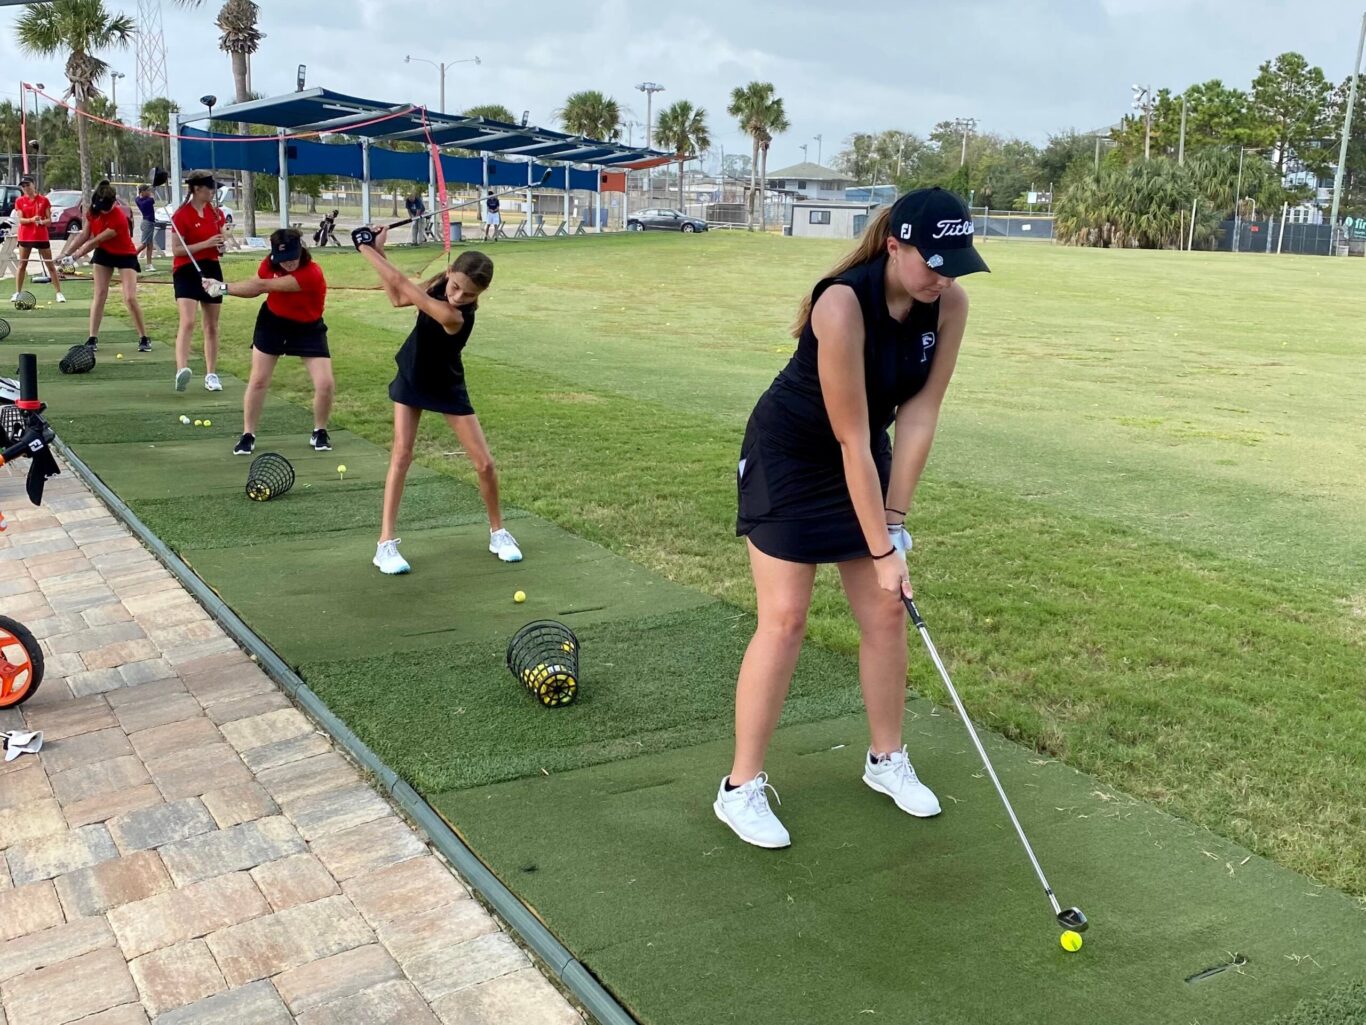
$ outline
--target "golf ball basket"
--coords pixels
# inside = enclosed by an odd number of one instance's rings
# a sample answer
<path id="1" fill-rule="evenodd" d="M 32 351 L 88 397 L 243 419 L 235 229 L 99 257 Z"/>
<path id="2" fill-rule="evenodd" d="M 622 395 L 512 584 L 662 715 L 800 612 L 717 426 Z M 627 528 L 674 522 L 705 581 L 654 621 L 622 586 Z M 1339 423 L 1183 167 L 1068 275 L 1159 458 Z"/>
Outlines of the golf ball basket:
<path id="1" fill-rule="evenodd" d="M 83 374 L 92 371 L 96 365 L 96 358 L 94 350 L 87 344 L 83 343 L 71 346 L 59 362 L 59 370 L 64 374 Z"/>
<path id="2" fill-rule="evenodd" d="M 563 624 L 552 620 L 536 620 L 520 628 L 509 642 L 506 657 L 508 670 L 546 707 L 561 707 L 572 703 L 577 695 L 579 671 L 579 641 L 573 631 Z"/>
<path id="3" fill-rule="evenodd" d="M 27 290 L 19 291 L 13 300 L 13 304 L 16 310 L 25 311 L 30 311 L 36 308 L 37 302 L 35 294 Z"/>
<path id="4" fill-rule="evenodd" d="M 8 337 L 11 332 L 11 328 L 8 321 L 0 317 L 0 340 L 3 340 Z"/>
<path id="5" fill-rule="evenodd" d="M 254 501 L 265 502 L 281 496 L 289 491 L 295 482 L 295 472 L 289 461 L 280 453 L 266 452 L 254 458 L 249 468 L 245 491 L 247 497 Z"/>

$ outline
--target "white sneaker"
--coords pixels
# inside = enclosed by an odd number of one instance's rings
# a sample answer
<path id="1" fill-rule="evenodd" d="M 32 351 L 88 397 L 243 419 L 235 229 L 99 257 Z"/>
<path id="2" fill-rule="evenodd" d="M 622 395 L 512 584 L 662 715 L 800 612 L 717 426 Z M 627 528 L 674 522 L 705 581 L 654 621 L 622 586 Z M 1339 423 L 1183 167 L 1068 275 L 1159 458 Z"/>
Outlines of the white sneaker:
<path id="1" fill-rule="evenodd" d="M 56 303 L 63 304 L 67 302 L 65 295 L 62 293 L 56 293 Z"/>
<path id="2" fill-rule="evenodd" d="M 933 817 L 941 812 L 940 804 L 935 794 L 919 780 L 908 758 L 906 746 L 899 750 L 880 757 L 874 762 L 871 750 L 865 764 L 863 780 L 871 789 L 890 796 L 901 810 L 915 817 Z"/>
<path id="3" fill-rule="evenodd" d="M 11 296 L 10 301 L 12 303 L 16 303 L 20 301 L 21 297 L 21 292 L 16 292 Z"/>
<path id="4" fill-rule="evenodd" d="M 206 391 L 222 391 L 222 386 L 217 373 L 206 373 L 204 380 L 204 387 Z"/>
<path id="5" fill-rule="evenodd" d="M 490 532 L 489 552 L 497 555 L 502 562 L 518 562 L 522 560 L 523 556 L 513 536 L 505 528 Z"/>
<path id="6" fill-rule="evenodd" d="M 191 376 L 190 368 L 186 367 L 178 370 L 175 376 L 175 391 L 183 393 L 186 389 Z"/>
<path id="7" fill-rule="evenodd" d="M 768 774 L 760 772 L 755 778 L 735 789 L 727 791 L 725 785 L 728 777 L 722 780 L 713 807 L 717 818 L 728 826 L 744 841 L 758 847 L 772 849 L 787 847 L 791 843 L 789 833 L 769 808 L 766 790 L 773 790 L 775 800 L 779 800 L 777 793 L 768 783 Z"/>
<path id="8" fill-rule="evenodd" d="M 408 573 L 411 568 L 409 564 L 397 551 L 397 546 L 400 542 L 399 538 L 378 542 L 377 550 L 372 562 L 384 574 L 392 575 Z"/>

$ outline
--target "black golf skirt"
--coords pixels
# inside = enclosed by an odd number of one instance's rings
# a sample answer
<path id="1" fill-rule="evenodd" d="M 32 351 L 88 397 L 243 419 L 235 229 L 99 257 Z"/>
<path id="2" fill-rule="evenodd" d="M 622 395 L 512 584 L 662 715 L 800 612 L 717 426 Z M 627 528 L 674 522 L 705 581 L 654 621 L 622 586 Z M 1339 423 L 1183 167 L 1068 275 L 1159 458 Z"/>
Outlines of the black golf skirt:
<path id="1" fill-rule="evenodd" d="M 266 355 L 279 356 L 330 358 L 326 323 L 321 319 L 310 322 L 294 321 L 276 314 L 263 303 L 259 310 L 254 330 L 253 347 Z"/>
<path id="2" fill-rule="evenodd" d="M 389 385 L 389 395 L 392 401 L 399 404 L 448 415 L 473 415 L 475 411 L 463 382 L 452 386 L 438 394 L 422 390 L 400 372 Z"/>
<path id="3" fill-rule="evenodd" d="M 871 555 L 851 500 L 839 450 L 822 459 L 819 453 L 797 453 L 774 442 L 751 424 L 747 429 L 737 472 L 738 509 L 736 535 L 746 537 L 764 554 L 785 561 L 810 564 L 842 562 Z M 873 455 L 884 496 L 890 479 L 892 450 L 885 434 L 874 440 Z"/>
<path id="4" fill-rule="evenodd" d="M 210 261 L 201 260 L 199 270 L 192 264 L 187 264 L 173 272 L 173 290 L 175 299 L 191 299 L 199 303 L 221 305 L 223 296 L 212 298 L 204 291 L 201 279 L 208 278 L 223 281 L 224 279 L 220 264 L 216 260 Z"/>
<path id="5" fill-rule="evenodd" d="M 126 269 L 140 272 L 141 267 L 136 254 L 112 254 L 101 248 L 96 248 L 91 257 L 92 264 L 119 270 Z"/>

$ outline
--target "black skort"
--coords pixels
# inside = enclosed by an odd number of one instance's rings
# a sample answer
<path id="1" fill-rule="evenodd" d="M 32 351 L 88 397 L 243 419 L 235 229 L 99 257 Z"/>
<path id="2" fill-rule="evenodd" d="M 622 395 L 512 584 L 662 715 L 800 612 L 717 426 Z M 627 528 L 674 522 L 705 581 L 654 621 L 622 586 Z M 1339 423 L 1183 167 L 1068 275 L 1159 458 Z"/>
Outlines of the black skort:
<path id="1" fill-rule="evenodd" d="M 198 271 L 193 264 L 188 264 L 174 271 L 173 276 L 173 290 L 175 299 L 190 299 L 201 303 L 218 305 L 222 303 L 222 297 L 210 298 L 203 289 L 201 278 L 224 280 L 220 264 L 216 261 L 201 260 Z"/>
<path id="2" fill-rule="evenodd" d="M 118 270 L 127 269 L 137 272 L 141 269 L 140 264 L 135 254 L 116 254 L 110 253 L 100 248 L 96 248 L 91 257 L 91 264 Z"/>
<path id="3" fill-rule="evenodd" d="M 253 339 L 252 347 L 266 355 L 318 358 L 330 358 L 326 323 L 321 319 L 310 322 L 294 321 L 276 314 L 263 304 L 258 312 Z"/>
<path id="4" fill-rule="evenodd" d="M 399 404 L 448 415 L 473 415 L 475 411 L 463 382 L 438 395 L 431 394 L 421 391 L 408 380 L 403 373 L 399 373 L 390 384 L 389 394 L 392 401 Z"/>

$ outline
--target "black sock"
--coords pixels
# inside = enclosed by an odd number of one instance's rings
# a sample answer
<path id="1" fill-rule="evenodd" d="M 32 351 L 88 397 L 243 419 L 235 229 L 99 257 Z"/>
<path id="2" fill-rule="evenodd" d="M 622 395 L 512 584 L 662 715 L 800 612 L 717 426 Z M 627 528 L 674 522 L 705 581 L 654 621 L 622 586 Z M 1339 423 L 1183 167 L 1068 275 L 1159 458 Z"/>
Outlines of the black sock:
<path id="1" fill-rule="evenodd" d="M 140 337 L 140 342 L 145 343 L 149 343 L 150 341 L 149 337 L 145 335 Z"/>
<path id="2" fill-rule="evenodd" d="M 726 792 L 730 792 L 739 788 L 732 784 L 729 776 L 723 781 L 723 788 Z"/>
<path id="3" fill-rule="evenodd" d="M 86 345 L 97 344 L 98 342 L 98 337 L 91 335 L 87 340 Z"/>

